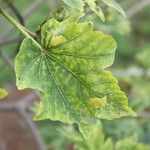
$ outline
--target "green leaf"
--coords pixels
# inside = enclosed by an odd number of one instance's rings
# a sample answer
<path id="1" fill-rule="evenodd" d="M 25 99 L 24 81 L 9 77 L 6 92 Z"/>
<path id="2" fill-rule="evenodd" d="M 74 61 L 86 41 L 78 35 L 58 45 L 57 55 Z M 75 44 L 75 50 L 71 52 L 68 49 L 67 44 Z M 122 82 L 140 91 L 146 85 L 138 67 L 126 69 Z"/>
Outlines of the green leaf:
<path id="1" fill-rule="evenodd" d="M 101 18 L 103 22 L 105 21 L 105 17 L 101 8 L 98 4 L 98 1 L 96 0 L 63 0 L 67 5 L 73 8 L 80 10 L 82 13 L 84 10 L 84 6 L 86 2 L 94 13 L 95 12 L 100 18 Z M 119 12 L 125 17 L 126 17 L 125 13 L 119 5 L 113 0 L 102 0 L 105 4 L 109 6 L 114 8 Z"/>
<path id="2" fill-rule="evenodd" d="M 8 95 L 7 91 L 3 89 L 0 88 L 0 100 L 4 98 L 4 97 Z"/>
<path id="3" fill-rule="evenodd" d="M 84 11 L 84 7 L 86 1 L 87 5 L 88 4 L 92 11 L 93 11 L 103 20 L 101 21 L 105 21 L 105 17 L 103 13 L 101 8 L 97 5 L 96 0 L 85 0 L 85 1 L 84 3 L 84 1 L 82 0 L 63 0 L 66 4 L 72 8 L 74 8 L 80 10 L 82 13 Z"/>
<path id="4" fill-rule="evenodd" d="M 84 4 L 83 0 L 63 0 L 67 5 L 73 8 L 80 10 L 82 13 L 83 11 Z"/>
<path id="5" fill-rule="evenodd" d="M 93 11 L 101 18 L 103 22 L 105 21 L 105 17 L 101 8 L 96 4 L 96 0 L 86 0 L 87 3 L 91 9 Z"/>
<path id="6" fill-rule="evenodd" d="M 135 116 L 135 114 L 128 105 L 128 101 L 124 93 L 120 89 L 117 81 L 110 72 L 102 69 L 111 66 L 114 60 L 116 45 L 115 40 L 110 36 L 97 31 L 93 31 L 91 23 L 81 23 L 71 22 L 67 20 L 60 23 L 53 19 L 51 19 L 42 26 L 41 31 L 41 42 L 45 51 L 41 52 L 37 47 L 35 47 L 31 39 L 25 39 L 22 44 L 19 53 L 16 58 L 16 69 L 17 85 L 19 89 L 30 88 L 41 90 L 41 100 L 35 120 L 42 120 L 46 119 L 57 120 L 68 123 L 77 123 L 81 131 L 87 139 L 90 135 L 90 130 L 89 123 L 91 122 L 91 118 L 113 119 L 128 115 Z M 98 100 L 98 106 L 92 104 L 94 99 Z"/>
<path id="7" fill-rule="evenodd" d="M 114 1 L 116 0 L 102 0 L 105 4 L 113 8 L 114 8 L 119 12 L 125 17 L 126 17 L 126 15 L 124 11 L 122 9 L 117 3 L 117 2 Z"/>

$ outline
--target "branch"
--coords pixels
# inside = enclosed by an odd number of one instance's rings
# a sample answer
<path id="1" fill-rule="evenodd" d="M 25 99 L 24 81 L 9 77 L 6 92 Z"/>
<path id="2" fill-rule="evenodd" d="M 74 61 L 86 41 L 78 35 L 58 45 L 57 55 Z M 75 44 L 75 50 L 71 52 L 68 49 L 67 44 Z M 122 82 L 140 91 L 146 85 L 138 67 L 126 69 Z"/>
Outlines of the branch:
<path id="1" fill-rule="evenodd" d="M 4 141 L 1 128 L 1 123 L 0 126 L 0 150 L 7 150 L 5 141 Z"/>
<path id="2" fill-rule="evenodd" d="M 41 139 L 40 135 L 32 120 L 27 114 L 26 112 L 21 109 L 19 111 L 18 109 L 18 114 L 19 114 L 21 119 L 24 120 L 25 123 L 28 128 L 29 132 L 30 130 L 38 146 L 38 149 L 41 150 L 45 150 L 43 142 Z"/>
<path id="3" fill-rule="evenodd" d="M 21 38 L 22 37 L 19 37 L 15 38 L 11 39 L 13 38 L 5 38 L 1 40 L 0 41 L 0 45 L 1 47 L 15 42 L 18 42 L 18 39 L 20 42 Z M 22 34 L 21 33 L 21 35 L 22 35 Z"/>
<path id="4" fill-rule="evenodd" d="M 0 13 L 11 23 L 24 35 L 26 36 L 24 37 L 30 38 L 34 44 L 39 50 L 43 51 L 43 49 L 41 45 L 36 41 L 35 40 L 31 35 L 30 31 L 29 31 L 23 26 L 13 18 L 1 7 L 0 8 Z"/>
<path id="5" fill-rule="evenodd" d="M 43 1 L 48 1 L 46 0 L 35 0 L 34 2 L 30 4 L 28 8 L 23 12 L 21 16 L 22 16 L 25 21 L 29 16 L 31 16 L 32 13 L 39 7 L 40 7 L 41 4 L 45 2 Z M 1 40 L 1 39 L 6 38 L 8 37 L 11 32 L 13 32 L 14 28 L 12 25 L 11 27 L 7 29 L 7 30 L 4 34 L 0 36 L 0 42 Z"/>
<path id="6" fill-rule="evenodd" d="M 8 6 L 9 6 L 16 16 L 21 24 L 24 25 L 24 23 L 25 25 L 24 20 L 22 16 L 18 10 L 13 4 L 12 1 L 8 0 L 6 0 Z"/>
<path id="7" fill-rule="evenodd" d="M 0 111 L 4 112 L 7 111 L 13 111 L 19 115 L 21 119 L 25 122 L 27 127 L 28 127 L 29 130 L 32 134 L 37 144 L 38 150 L 45 150 L 45 148 L 41 137 L 40 136 L 40 135 L 33 122 L 32 123 L 32 119 L 28 116 L 26 111 L 28 110 L 26 109 L 30 107 L 33 102 L 36 97 L 37 99 L 38 95 L 36 91 L 36 93 L 34 92 L 35 93 L 30 93 L 29 95 L 15 103 L 1 102 L 0 105 Z"/>
<path id="8" fill-rule="evenodd" d="M 139 113 L 138 116 L 140 118 L 150 118 L 150 112 L 141 112 L 143 113 Z"/>
<path id="9" fill-rule="evenodd" d="M 141 0 L 137 3 L 126 12 L 128 18 L 132 18 L 134 16 L 139 12 L 145 7 L 149 5 L 150 4 L 150 0 Z"/>
<path id="10" fill-rule="evenodd" d="M 141 68 L 128 68 L 126 69 L 121 69 L 123 70 L 119 69 L 108 69 L 114 73 L 114 75 L 115 75 L 119 77 L 133 77 L 131 76 L 136 77 L 150 76 L 150 69 L 146 69 L 148 70 Z"/>
<path id="11" fill-rule="evenodd" d="M 9 7 L 10 9 L 11 7 L 11 9 L 14 13 L 18 19 L 18 21 L 19 21 L 21 25 L 25 26 L 25 22 L 24 19 L 16 7 L 14 6 L 12 1 L 8 0 L 6 0 L 7 4 Z M 18 41 L 17 45 L 15 49 L 16 49 L 16 52 L 14 53 L 17 53 L 21 44 L 22 38 L 23 40 L 23 35 L 20 33 L 18 37 Z"/>

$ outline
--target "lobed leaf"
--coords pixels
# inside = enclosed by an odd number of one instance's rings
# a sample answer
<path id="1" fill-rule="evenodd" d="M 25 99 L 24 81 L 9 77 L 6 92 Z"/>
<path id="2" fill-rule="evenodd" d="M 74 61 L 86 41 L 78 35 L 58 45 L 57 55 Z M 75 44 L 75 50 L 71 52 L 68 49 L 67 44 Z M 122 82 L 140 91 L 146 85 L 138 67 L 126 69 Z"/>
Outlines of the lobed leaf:
<path id="1" fill-rule="evenodd" d="M 105 71 L 104 68 L 111 66 L 114 60 L 116 45 L 115 40 L 110 36 L 97 31 L 93 31 L 91 23 L 81 23 L 71 22 L 66 20 L 60 23 L 53 19 L 51 19 L 44 24 L 41 29 L 41 41 L 44 50 L 43 52 L 39 51 L 33 43 L 31 39 L 26 38 L 21 45 L 20 51 L 16 58 L 16 67 L 17 85 L 19 89 L 30 88 L 41 90 L 41 101 L 36 115 L 34 120 L 42 120 L 46 119 L 57 120 L 68 123 L 78 123 L 80 130 L 87 139 L 91 135 L 91 131 L 89 124 L 93 118 L 113 119 L 128 115 L 135 116 L 135 114 L 128 105 L 128 101 L 124 93 L 120 89 L 117 81 L 109 71 Z M 93 101 L 94 99 L 100 101 Z"/>

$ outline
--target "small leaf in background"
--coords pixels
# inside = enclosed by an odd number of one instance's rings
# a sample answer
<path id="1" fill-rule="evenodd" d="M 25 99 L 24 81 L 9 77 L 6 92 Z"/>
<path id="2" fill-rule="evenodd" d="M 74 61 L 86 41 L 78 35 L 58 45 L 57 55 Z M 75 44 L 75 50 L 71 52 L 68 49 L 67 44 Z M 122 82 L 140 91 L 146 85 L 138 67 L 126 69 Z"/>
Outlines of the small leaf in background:
<path id="1" fill-rule="evenodd" d="M 86 2 L 94 13 L 95 12 L 100 18 L 101 18 L 103 22 L 105 21 L 105 17 L 102 10 L 98 5 L 96 0 L 84 0 L 86 1 L 80 0 L 74 0 L 76 1 L 70 0 L 63 0 L 67 5 L 73 8 L 75 8 L 81 11 L 82 13 L 84 10 L 84 6 Z"/>
<path id="2" fill-rule="evenodd" d="M 82 12 L 84 11 L 84 7 L 85 3 L 87 3 L 92 11 L 96 13 L 102 20 L 103 22 L 105 21 L 105 17 L 101 8 L 98 4 L 98 1 L 96 0 L 63 0 L 67 5 L 73 8 L 80 10 Z M 104 3 L 110 7 L 114 8 L 115 9 L 119 12 L 125 17 L 126 17 L 125 13 L 122 9 L 118 4 L 118 3 L 113 0 L 102 0 Z"/>
<path id="3" fill-rule="evenodd" d="M 103 22 L 105 21 L 105 17 L 102 10 L 98 5 L 96 2 L 96 0 L 86 0 L 87 3 L 91 9 L 93 11 L 101 18 Z"/>
<path id="4" fill-rule="evenodd" d="M 8 95 L 8 92 L 5 90 L 0 88 L 0 100 L 4 98 L 4 97 Z"/>
<path id="5" fill-rule="evenodd" d="M 83 11 L 84 7 L 83 9 L 84 5 L 84 1 L 82 0 L 63 0 L 67 5 L 73 8 L 80 10 L 82 13 Z"/>
<path id="6" fill-rule="evenodd" d="M 93 31 L 93 27 L 91 23 L 77 23 L 66 20 L 61 22 L 51 19 L 44 24 L 41 29 L 41 41 L 45 48 L 45 52 L 41 52 L 33 44 L 32 40 L 26 38 L 21 45 L 20 51 L 16 58 L 16 65 L 17 85 L 19 89 L 30 88 L 41 90 L 41 101 L 39 105 L 38 111 L 35 117 L 35 120 L 46 120 L 44 119 L 58 120 L 69 124 L 76 123 L 78 124 L 80 130 L 86 138 L 89 138 L 91 134 L 91 130 L 89 124 L 91 123 L 91 119 L 99 118 L 112 120 L 113 119 L 129 115 L 134 116 L 136 115 L 132 109 L 128 105 L 128 101 L 124 93 L 120 89 L 117 81 L 109 71 L 105 71 L 104 69 L 112 65 L 115 56 L 116 42 L 112 37 L 101 32 Z M 92 107 L 91 102 L 95 104 L 97 99 L 99 99 L 98 106 Z M 52 46 L 51 42 L 57 37 L 60 37 L 55 41 Z M 61 41 L 61 44 L 57 42 L 56 41 Z"/>
<path id="7" fill-rule="evenodd" d="M 117 2 L 114 1 L 116 0 L 102 0 L 105 4 L 111 7 L 112 7 L 122 14 L 125 18 L 126 16 L 126 15 L 124 11 L 122 9 L 117 3 Z"/>

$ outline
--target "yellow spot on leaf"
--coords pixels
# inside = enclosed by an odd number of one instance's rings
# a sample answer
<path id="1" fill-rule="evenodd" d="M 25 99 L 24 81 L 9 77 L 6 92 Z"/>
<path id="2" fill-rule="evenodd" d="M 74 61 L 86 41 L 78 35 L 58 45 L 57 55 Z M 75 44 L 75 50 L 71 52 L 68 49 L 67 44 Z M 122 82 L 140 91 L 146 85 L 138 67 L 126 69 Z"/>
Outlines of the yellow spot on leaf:
<path id="1" fill-rule="evenodd" d="M 53 37 L 50 43 L 51 46 L 55 47 L 60 45 L 66 42 L 66 38 L 63 36 L 56 36 L 54 37 Z"/>
<path id="2" fill-rule="evenodd" d="M 95 109 L 97 109 L 101 107 L 105 107 L 107 102 L 107 100 L 106 95 L 105 97 L 99 98 L 91 98 L 89 102 Z"/>

